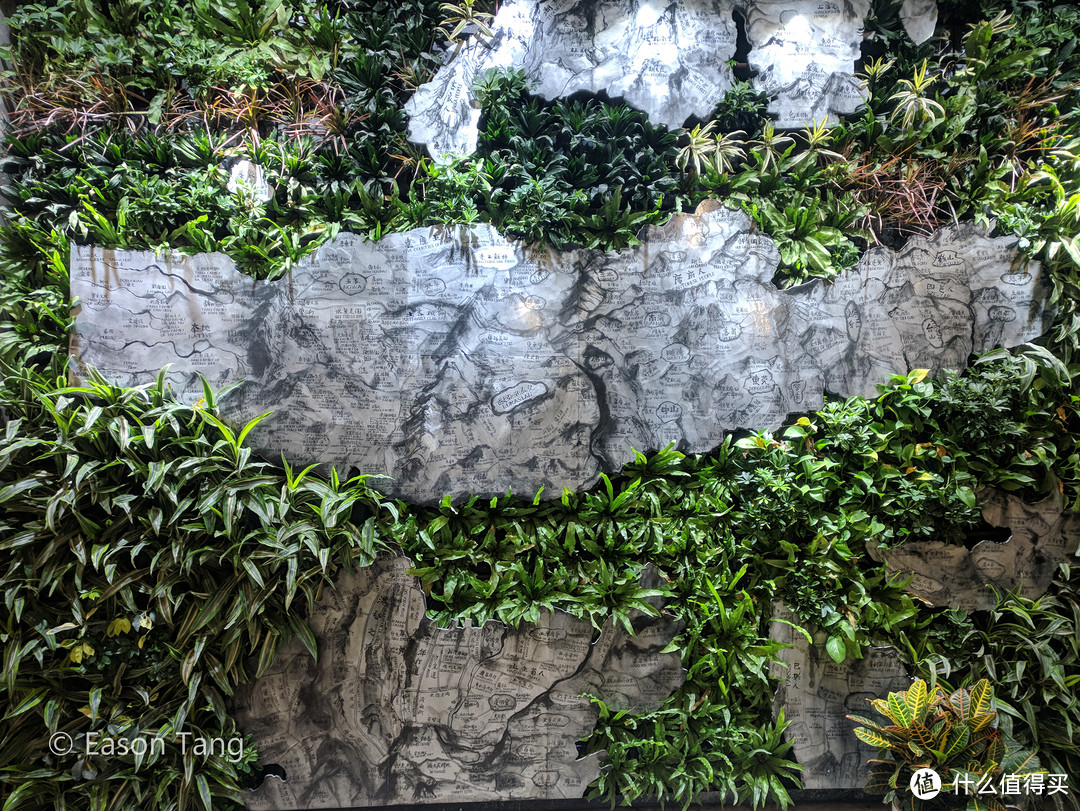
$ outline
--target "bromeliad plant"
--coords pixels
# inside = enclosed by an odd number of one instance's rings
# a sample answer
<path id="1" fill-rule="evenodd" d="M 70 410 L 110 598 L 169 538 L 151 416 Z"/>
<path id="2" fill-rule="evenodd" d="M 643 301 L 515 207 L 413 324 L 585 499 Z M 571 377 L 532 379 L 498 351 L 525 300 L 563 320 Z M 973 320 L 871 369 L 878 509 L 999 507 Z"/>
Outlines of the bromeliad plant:
<path id="1" fill-rule="evenodd" d="M 969 689 L 960 688 L 949 694 L 939 684 L 928 690 L 926 682 L 919 678 L 908 690 L 871 701 L 873 708 L 892 723 L 884 726 L 859 716 L 847 716 L 862 725 L 854 733 L 863 741 L 881 750 L 880 759 L 872 759 L 867 792 L 884 795 L 884 801 L 899 811 L 920 811 L 924 809 L 979 811 L 1005 811 L 1005 805 L 992 793 L 979 793 L 979 788 L 989 785 L 996 788 L 1006 774 L 1024 780 L 1030 775 L 1043 773 L 1034 752 L 1026 750 L 1011 737 L 1008 722 L 995 710 L 993 690 L 988 679 L 982 679 Z M 943 790 L 937 798 L 923 801 L 909 790 L 912 775 L 922 769 L 931 769 L 940 774 Z"/>

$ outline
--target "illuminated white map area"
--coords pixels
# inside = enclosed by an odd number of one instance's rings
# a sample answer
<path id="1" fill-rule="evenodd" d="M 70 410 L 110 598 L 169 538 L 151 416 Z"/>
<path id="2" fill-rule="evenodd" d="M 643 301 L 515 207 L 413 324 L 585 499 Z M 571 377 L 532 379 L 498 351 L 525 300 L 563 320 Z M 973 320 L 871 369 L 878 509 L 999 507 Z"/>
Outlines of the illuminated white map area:
<path id="1" fill-rule="evenodd" d="M 433 78 L 419 88 L 407 104 L 410 140 L 425 144 L 433 157 L 471 154 L 477 145 L 480 110 L 472 85 L 494 68 L 521 69 L 542 97 L 553 100 L 580 91 L 606 94 L 645 112 L 653 124 L 678 128 L 692 116 L 706 121 L 734 80 L 727 62 L 736 56 L 738 32 L 734 14 L 743 15 L 750 46 L 749 65 L 757 72 L 752 82 L 771 97 L 769 110 L 780 128 L 799 128 L 816 121 L 836 122 L 839 115 L 853 112 L 864 99 L 854 74 L 871 0 L 544 0 L 509 0 L 502 4 L 492 24 L 491 39 L 471 38 Z M 937 14 L 935 0 L 905 0 L 900 18 L 917 43 L 933 35 Z"/>

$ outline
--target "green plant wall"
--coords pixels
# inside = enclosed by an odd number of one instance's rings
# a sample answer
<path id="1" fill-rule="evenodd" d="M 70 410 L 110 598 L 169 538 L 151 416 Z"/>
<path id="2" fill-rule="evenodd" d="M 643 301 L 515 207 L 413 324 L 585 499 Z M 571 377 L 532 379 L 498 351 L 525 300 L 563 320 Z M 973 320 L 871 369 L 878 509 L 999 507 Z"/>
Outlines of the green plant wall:
<path id="1" fill-rule="evenodd" d="M 291 634 L 311 640 L 304 618 L 340 566 L 362 566 L 382 551 L 401 550 L 414 561 L 434 618 L 521 621 L 554 607 L 601 622 L 643 606 L 637 575 L 650 562 L 665 575 L 669 607 L 687 622 L 678 642 L 687 682 L 658 712 L 636 716 L 606 710 L 583 750 L 607 749 L 612 766 L 589 792 L 611 802 L 652 796 L 683 805 L 705 790 L 751 804 L 788 804 L 800 773 L 772 713 L 770 602 L 783 599 L 807 627 L 826 629 L 834 658 L 860 657 L 865 644 L 893 644 L 913 674 L 956 688 L 988 677 L 1017 738 L 1051 771 L 1080 776 L 1078 575 L 1063 565 L 1048 595 L 1033 602 L 1004 594 L 993 612 L 932 609 L 913 599 L 867 553 L 867 545 L 933 538 L 962 544 L 980 523 L 979 490 L 994 485 L 1034 501 L 1057 489 L 1071 510 L 1080 506 L 1077 283 L 1080 278 L 1080 133 L 1076 113 L 1080 10 L 1054 2 L 942 3 L 941 37 L 916 48 L 901 34 L 896 3 L 876 1 L 862 70 L 870 96 L 864 109 L 835 128 L 777 133 L 749 84 L 738 84 L 708 120 L 671 132 L 610 99 L 542 101 L 517 74 L 491 75 L 479 89 L 483 104 L 479 150 L 467 159 L 436 165 L 405 140 L 404 100 L 441 64 L 441 38 L 457 27 L 456 11 L 425 0 L 307 3 L 297 0 L 60 0 L 18 7 L 3 86 L 8 105 L 6 220 L 0 231 L 0 349 L 3 440 L 0 446 L 0 799 L 7 808 L 181 809 L 230 807 L 261 770 L 250 744 L 239 759 L 182 752 L 176 734 L 237 735 L 228 700 L 236 685 L 257 675 Z M 66 384 L 69 244 L 225 251 L 252 275 L 277 276 L 342 228 L 377 238 L 416 226 L 483 221 L 527 239 L 616 248 L 635 243 L 637 231 L 709 197 L 746 210 L 781 249 L 780 285 L 841 273 L 872 243 L 890 244 L 959 218 L 990 224 L 1050 270 L 1059 317 L 1041 344 L 976 357 L 967 371 L 934 379 L 904 368 L 876 399 L 833 400 L 772 434 L 745 432 L 702 458 L 656 448 L 594 490 L 544 502 L 513 496 L 423 508 L 381 498 L 361 475 L 324 478 L 251 456 L 243 428 L 219 421 L 212 389 L 196 408 L 171 402 L 162 384 L 122 390 L 97 379 L 74 389 Z M 51 756 L 51 736 L 92 732 L 158 737 L 163 747 L 143 757 Z M 227 191 L 230 164 L 243 157 L 265 166 L 272 199 Z"/>

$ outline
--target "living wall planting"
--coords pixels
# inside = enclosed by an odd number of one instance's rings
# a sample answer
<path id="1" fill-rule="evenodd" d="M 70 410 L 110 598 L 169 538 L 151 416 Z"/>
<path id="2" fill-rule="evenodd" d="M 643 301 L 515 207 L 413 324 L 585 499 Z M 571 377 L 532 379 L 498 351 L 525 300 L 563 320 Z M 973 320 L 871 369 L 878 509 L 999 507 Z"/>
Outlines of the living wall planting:
<path id="1" fill-rule="evenodd" d="M 611 766 L 588 795 L 613 801 L 653 796 L 684 805 L 706 790 L 745 802 L 788 804 L 800 773 L 772 710 L 770 604 L 782 599 L 809 629 L 824 629 L 834 659 L 862 657 L 866 644 L 892 644 L 913 675 L 948 688 L 993 686 L 999 723 L 1049 771 L 1074 776 L 1077 790 L 1042 801 L 1079 809 L 1080 584 L 1064 564 L 1046 596 L 1033 601 L 1002 593 L 993 612 L 932 608 L 915 599 L 866 550 L 926 538 L 967 545 L 983 538 L 979 491 L 994 486 L 1034 501 L 1057 491 L 1070 511 L 1080 507 L 1078 358 L 1080 258 L 1079 10 L 1045 0 L 941 4 L 940 36 L 917 47 L 901 32 L 897 2 L 875 1 L 864 49 L 865 107 L 836 126 L 777 132 L 749 84 L 738 83 L 708 119 L 671 132 L 614 99 L 578 97 L 547 103 L 516 73 L 491 73 L 477 89 L 483 106 L 478 152 L 439 164 L 406 140 L 403 104 L 467 32 L 485 24 L 490 5 L 419 0 L 307 3 L 296 0 L 60 0 L 16 10 L 4 87 L 8 108 L 6 219 L 0 231 L 3 442 L 0 446 L 0 794 L 7 808 L 228 808 L 262 772 L 256 750 L 199 756 L 177 745 L 178 732 L 228 738 L 238 734 L 228 701 L 236 686 L 259 675 L 285 638 L 309 635 L 304 618 L 337 572 L 398 549 L 413 560 L 434 618 L 523 622 L 552 607 L 601 623 L 647 606 L 638 575 L 648 562 L 664 575 L 668 608 L 687 623 L 677 641 L 688 679 L 660 710 L 643 716 L 602 710 L 583 751 L 607 750 Z M 212 386 L 195 407 L 172 402 L 163 383 L 125 390 L 98 378 L 75 388 L 66 383 L 70 243 L 225 252 L 252 276 L 276 277 L 343 228 L 373 238 L 414 227 L 485 221 L 526 240 L 617 249 L 634 244 L 642 225 L 661 222 L 709 197 L 745 210 L 781 249 L 780 286 L 843 272 L 872 244 L 891 245 L 955 220 L 982 222 L 1048 268 L 1058 317 L 1039 344 L 987 353 L 956 374 L 899 369 L 877 399 L 833 399 L 817 413 L 796 414 L 775 434 L 742 432 L 705 457 L 653 448 L 592 491 L 541 502 L 524 493 L 424 508 L 382 498 L 358 470 L 325 478 L 251 455 L 245 428 L 220 421 Z M 49 754 L 51 738 L 94 731 L 160 738 L 162 747 L 120 757 Z M 229 186 L 230 168 L 243 158 L 264 166 L 270 199 Z"/>

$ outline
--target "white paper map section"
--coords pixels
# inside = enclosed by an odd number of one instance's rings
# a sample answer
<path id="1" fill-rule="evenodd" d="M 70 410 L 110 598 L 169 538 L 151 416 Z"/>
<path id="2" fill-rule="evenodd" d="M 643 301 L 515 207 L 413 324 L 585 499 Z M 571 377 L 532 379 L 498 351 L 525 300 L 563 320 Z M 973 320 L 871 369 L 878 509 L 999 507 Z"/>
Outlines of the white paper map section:
<path id="1" fill-rule="evenodd" d="M 322 463 L 391 477 L 370 480 L 381 491 L 417 502 L 437 502 L 444 494 L 531 495 L 544 486 L 548 498 L 592 485 L 601 471 L 616 472 L 638 451 L 658 450 L 673 442 L 684 452 L 708 452 L 735 428 L 773 429 L 789 415 L 821 407 L 824 389 L 842 395 L 876 395 L 876 385 L 912 368 L 963 368 L 971 352 L 1033 340 L 1050 325 L 1046 284 L 1036 263 L 1024 274 L 1008 239 L 988 239 L 972 225 L 946 229 L 929 238 L 914 238 L 899 252 L 874 248 L 851 273 L 830 284 L 818 280 L 781 292 L 771 282 L 779 257 L 771 240 L 752 231 L 749 217 L 708 200 L 695 215 L 677 215 L 665 227 L 645 229 L 643 246 L 608 255 L 598 250 L 537 251 L 505 239 L 489 226 L 390 234 L 375 244 L 345 233 L 302 261 L 287 278 L 265 283 L 243 276 L 224 255 L 171 256 L 79 246 L 72 248 L 71 290 L 79 302 L 71 348 L 75 378 L 89 365 L 123 386 L 152 382 L 164 365 L 175 394 L 191 403 L 202 397 L 201 374 L 215 387 L 247 381 L 220 403 L 225 416 L 237 424 L 272 410 L 250 440 L 274 460 L 285 454 L 294 464 Z"/>
<path id="2" fill-rule="evenodd" d="M 769 111 L 777 128 L 801 128 L 814 122 L 836 123 L 839 115 L 853 113 L 865 100 L 854 71 L 864 33 L 864 20 L 870 9 L 870 0 L 757 0 L 745 6 L 747 36 L 751 44 L 748 60 L 751 67 L 757 71 L 752 84 L 770 97 Z"/>
<path id="3" fill-rule="evenodd" d="M 491 27 L 495 34 L 489 46 L 474 39 L 430 82 L 420 87 L 404 107 L 410 116 L 410 140 L 426 144 L 432 156 L 471 153 L 476 147 L 480 109 L 470 89 L 475 80 L 492 68 L 519 68 L 538 85 L 536 92 L 549 99 L 567 96 L 577 91 L 604 92 L 646 112 L 654 123 L 679 128 L 688 115 L 707 116 L 732 85 L 732 72 L 725 62 L 735 54 L 737 30 L 727 0 L 613 0 L 511 0 L 502 4 Z"/>
<path id="4" fill-rule="evenodd" d="M 592 731 L 598 712 L 587 696 L 599 697 L 614 711 L 644 712 L 656 708 L 684 681 L 679 652 L 661 653 L 682 627 L 669 615 L 632 617 L 635 636 L 607 621 L 595 643 L 592 623 L 563 612 L 542 612 L 539 621 L 511 628 L 493 621 L 477 627 L 438 628 L 425 618 L 424 592 L 405 558 L 384 558 L 353 573 L 340 573 L 335 589 L 327 589 L 309 623 L 318 644 L 318 663 L 296 639 L 281 651 L 268 673 L 239 690 L 234 702 L 238 726 L 251 735 L 263 764 L 283 767 L 286 780 L 269 777 L 244 799 L 248 809 L 344 808 L 373 805 L 579 798 L 599 775 L 603 752 L 579 759 L 576 743 Z M 642 584 L 656 585 L 657 572 L 646 566 Z"/>
<path id="5" fill-rule="evenodd" d="M 870 0 L 547 0 L 509 0 L 503 3 L 490 27 L 495 34 L 488 42 L 473 38 L 430 81 L 419 88 L 407 104 L 410 140 L 425 144 L 433 157 L 470 154 L 476 149 L 480 108 L 471 88 L 488 70 L 499 68 L 522 70 L 541 96 L 551 100 L 582 91 L 607 94 L 645 112 L 654 124 L 678 129 L 691 116 L 706 120 L 734 81 L 727 62 L 736 56 L 738 31 L 733 14 L 743 14 L 750 46 L 749 64 L 756 72 L 754 86 L 770 94 L 770 110 L 780 128 L 800 128 L 815 121 L 837 122 L 837 115 L 852 113 L 864 99 L 854 72 L 864 34 L 864 21 L 870 9 Z M 917 43 L 933 34 L 937 13 L 935 0 L 905 0 L 900 18 Z"/>

